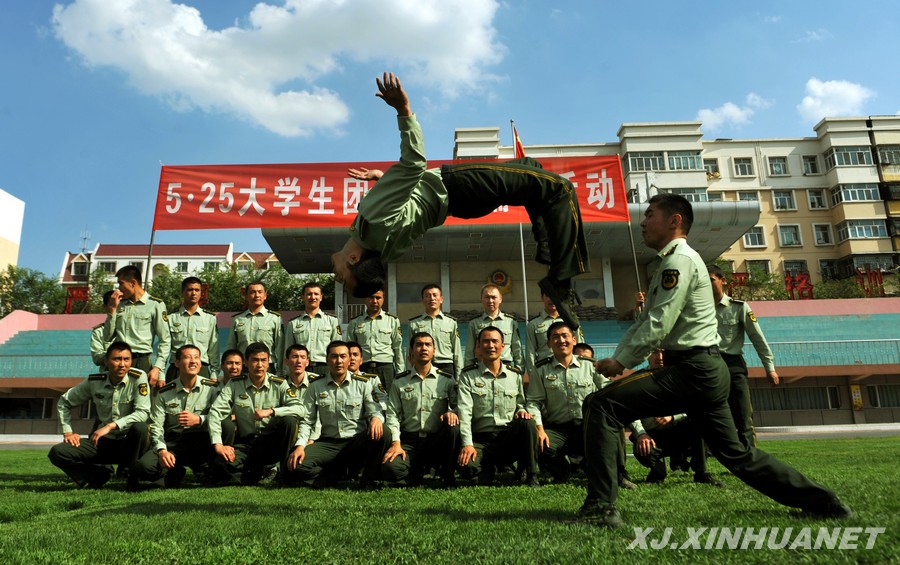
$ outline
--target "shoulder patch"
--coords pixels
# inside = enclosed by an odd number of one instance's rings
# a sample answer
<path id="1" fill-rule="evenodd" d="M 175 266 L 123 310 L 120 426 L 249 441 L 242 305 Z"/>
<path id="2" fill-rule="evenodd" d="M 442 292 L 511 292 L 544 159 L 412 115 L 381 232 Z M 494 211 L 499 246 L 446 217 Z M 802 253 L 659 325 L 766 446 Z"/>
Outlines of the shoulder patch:
<path id="1" fill-rule="evenodd" d="M 143 374 L 141 370 L 135 369 L 129 369 L 128 374 L 128 375 L 133 377 L 138 378 Z"/>
<path id="2" fill-rule="evenodd" d="M 540 318 L 541 316 L 541 314 L 539 314 L 535 316 L 528 320 L 528 322 L 531 322 L 536 320 Z"/>
<path id="3" fill-rule="evenodd" d="M 549 363 L 550 363 L 553 358 L 552 356 L 548 356 L 548 357 L 543 358 L 536 362 L 535 363 L 535 368 L 540 367 Z"/>
<path id="4" fill-rule="evenodd" d="M 241 315 L 244 312 L 237 312 L 233 314 L 232 313 L 232 318 L 235 318 Z"/>
<path id="5" fill-rule="evenodd" d="M 305 311 L 302 311 L 301 313 L 294 317 L 287 321 L 292 322 L 294 322 L 293 321 L 301 318 L 306 314 Z"/>
<path id="6" fill-rule="evenodd" d="M 395 375 L 394 379 L 405 377 L 411 374 L 411 370 L 407 369 Z"/>
<path id="7" fill-rule="evenodd" d="M 437 369 L 436 373 L 441 376 L 455 380 L 455 378 L 452 374 L 441 369 Z"/>
<path id="8" fill-rule="evenodd" d="M 664 290 L 671 290 L 677 286 L 680 272 L 676 269 L 666 269 L 662 271 L 661 280 L 661 285 Z"/>
<path id="9" fill-rule="evenodd" d="M 167 384 L 158 390 L 158 394 L 169 390 L 173 390 L 176 386 L 176 382 L 174 381 L 172 382 Z"/>
<path id="10" fill-rule="evenodd" d="M 106 379 L 107 375 L 100 373 L 95 373 L 97 374 L 93 374 L 89 375 L 88 380 L 102 380 Z"/>
<path id="11" fill-rule="evenodd" d="M 217 312 L 207 311 L 209 310 L 204 310 L 204 313 L 210 315 L 214 317 L 217 315 Z"/>
<path id="12" fill-rule="evenodd" d="M 580 355 L 576 357 L 580 360 L 588 362 L 592 364 L 592 366 L 595 361 L 596 363 L 596 359 L 589 357 Z"/>
<path id="13" fill-rule="evenodd" d="M 285 379 L 280 377 L 274 376 L 269 376 L 269 381 L 277 384 L 281 384 L 285 382 Z"/>
<path id="14" fill-rule="evenodd" d="M 748 312 L 748 317 L 751 321 L 755 323 L 757 322 L 757 318 L 753 312 L 751 311 Z"/>
<path id="15" fill-rule="evenodd" d="M 160 298 L 150 295 L 149 298 L 157 302 L 163 303 L 165 301 Z"/>
<path id="16" fill-rule="evenodd" d="M 388 312 L 383 311 L 383 314 L 387 316 L 388 317 L 392 318 L 396 318 L 397 316 Z"/>
<path id="17" fill-rule="evenodd" d="M 524 374 L 524 370 L 510 363 L 510 364 L 505 365 L 506 368 L 517 374 L 522 375 Z"/>
<path id="18" fill-rule="evenodd" d="M 474 363 L 467 366 L 466 366 L 461 369 L 461 373 L 476 369 L 478 367 L 477 363 Z"/>
<path id="19" fill-rule="evenodd" d="M 453 321 L 457 321 L 458 320 L 454 317 L 448 314 L 446 314 L 442 312 L 442 315 L 447 318 Z"/>
<path id="20" fill-rule="evenodd" d="M 219 384 L 218 380 L 214 379 L 202 379 L 200 383 L 206 386 L 216 386 Z"/>
<path id="21" fill-rule="evenodd" d="M 367 382 L 370 378 L 370 376 L 366 374 L 353 374 L 352 379 L 364 382 Z"/>
<path id="22" fill-rule="evenodd" d="M 423 318 L 425 316 L 424 314 L 420 314 L 409 319 L 410 322 Z"/>
<path id="23" fill-rule="evenodd" d="M 268 310 L 269 313 L 280 317 L 281 315 L 282 314 L 278 311 L 272 310 Z"/>
<path id="24" fill-rule="evenodd" d="M 674 246 L 667 252 L 663 255 L 664 257 L 667 256 L 672 255 L 677 248 L 679 244 L 677 244 Z"/>

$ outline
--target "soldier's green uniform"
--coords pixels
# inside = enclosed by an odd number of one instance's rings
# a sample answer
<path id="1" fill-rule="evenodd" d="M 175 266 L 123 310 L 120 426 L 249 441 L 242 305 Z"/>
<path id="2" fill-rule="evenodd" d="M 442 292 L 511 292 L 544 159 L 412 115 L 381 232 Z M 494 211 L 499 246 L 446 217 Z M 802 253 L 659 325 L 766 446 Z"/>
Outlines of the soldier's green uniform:
<path id="1" fill-rule="evenodd" d="M 534 365 L 536 361 L 553 355 L 551 350 L 547 344 L 547 331 L 552 324 L 563 321 L 561 317 L 552 317 L 543 309 L 540 314 L 529 320 L 526 327 L 525 367 L 530 376 L 534 369 Z M 576 342 L 584 342 L 584 337 L 581 326 L 575 333 L 575 338 Z"/>
<path id="2" fill-rule="evenodd" d="M 130 299 L 122 300 L 117 309 L 107 316 L 104 326 L 104 338 L 109 342 L 117 340 L 126 342 L 132 348 L 132 366 L 148 373 L 152 367 L 160 370 L 159 378 L 164 380 L 170 351 L 170 338 L 166 307 L 163 301 L 145 292 L 137 301 Z M 154 337 L 158 340 L 155 360 L 151 364 L 150 357 L 152 353 Z"/>
<path id="3" fill-rule="evenodd" d="M 403 371 L 405 366 L 402 349 L 402 332 L 399 320 L 394 316 L 382 310 L 372 318 L 366 312 L 353 319 L 348 325 L 347 340 L 359 343 L 362 349 L 363 362 L 360 368 L 367 372 L 377 374 L 380 378 L 385 390 L 389 390 L 395 374 Z"/>
<path id="4" fill-rule="evenodd" d="M 587 462 L 588 494 L 582 513 L 595 505 L 612 505 L 617 497 L 616 462 L 616 435 L 623 424 L 644 417 L 685 412 L 692 419 L 717 459 L 744 482 L 780 503 L 814 512 L 833 512 L 837 500 L 833 492 L 812 481 L 794 469 L 761 450 L 745 446 L 739 440 L 727 401 L 730 386 L 727 369 L 719 354 L 717 345 L 719 341 L 712 291 L 706 266 L 700 257 L 683 238 L 675 238 L 661 249 L 649 267 L 652 277 L 648 288 L 646 305 L 620 342 L 612 358 L 627 368 L 639 365 L 656 348 L 665 349 L 664 367 L 639 372 L 618 380 L 591 396 L 585 404 L 585 458 Z"/>
<path id="5" fill-rule="evenodd" d="M 670 456 L 672 469 L 692 470 L 696 476 L 706 474 L 706 450 L 701 436 L 684 414 L 676 414 L 668 424 L 663 426 L 658 423 L 655 417 L 643 418 L 630 424 L 632 443 L 636 443 L 640 436 L 646 434 L 654 441 L 655 446 L 648 455 L 643 455 L 634 450 L 635 459 L 650 470 L 646 481 L 650 483 L 663 482 L 667 475 L 665 458 Z M 690 455 L 690 466 L 686 461 Z"/>
<path id="6" fill-rule="evenodd" d="M 460 342 L 458 326 L 456 319 L 440 311 L 434 317 L 424 313 L 410 319 L 408 323 L 408 333 L 410 337 L 418 332 L 425 332 L 432 336 L 435 347 L 435 353 L 432 361 L 433 365 L 457 378 L 464 363 L 464 357 Z"/>
<path id="7" fill-rule="evenodd" d="M 408 456 L 405 460 L 399 457 L 382 465 L 381 474 L 383 479 L 393 482 L 404 480 L 409 484 L 418 484 L 429 467 L 439 469 L 445 484 L 451 483 L 455 472 L 454 462 L 459 450 L 459 426 L 450 426 L 440 418 L 448 412 L 455 412 L 457 401 L 457 385 L 453 375 L 432 366 L 430 371 L 423 377 L 414 370 L 407 370 L 397 376 L 390 391 L 386 417 L 386 427 L 393 441 L 399 443 Z"/>
<path id="8" fill-rule="evenodd" d="M 381 461 L 387 439 L 373 440 L 369 438 L 369 427 L 371 418 L 375 417 L 384 422 L 384 416 L 374 394 L 374 380 L 362 375 L 352 375 L 348 373 L 339 386 L 330 375 L 312 381 L 304 401 L 306 417 L 301 422 L 298 436 L 295 446 L 304 446 L 305 456 L 301 465 L 296 468 L 291 478 L 295 481 L 310 484 L 327 468 L 330 476 L 325 480 L 333 480 L 338 476 L 344 476 L 335 471 L 346 469 L 353 473 L 364 467 L 367 478 L 374 479 L 374 473 Z M 314 443 L 306 445 L 317 422 L 321 427 L 320 436 Z"/>
<path id="9" fill-rule="evenodd" d="M 291 413 L 297 416 L 298 420 L 305 415 L 304 402 L 312 382 L 320 378 L 320 375 L 306 371 L 302 380 L 299 385 L 295 384 L 293 380 L 290 376 L 285 377 L 286 382 L 297 398 L 300 403 L 296 406 L 291 406 L 289 412 L 287 409 L 283 411 L 279 410 L 279 414 Z M 313 440 L 318 439 L 320 431 L 320 426 L 316 425 L 313 430 L 309 439 Z"/>
<path id="10" fill-rule="evenodd" d="M 341 329 L 338 319 L 320 310 L 313 317 L 304 312 L 290 321 L 285 333 L 284 349 L 285 353 L 293 344 L 302 344 L 309 350 L 310 369 L 324 368 L 326 364 L 326 346 L 333 341 L 341 339 Z"/>
<path id="11" fill-rule="evenodd" d="M 233 349 L 244 352 L 251 343 L 261 342 L 266 345 L 270 353 L 270 372 L 275 373 L 275 367 L 282 361 L 284 349 L 284 342 L 282 320 L 280 312 L 269 310 L 263 306 L 256 314 L 246 310 L 234 316 L 226 350 Z"/>
<path id="12" fill-rule="evenodd" d="M 151 407 L 147 374 L 138 369 L 132 369 L 115 385 L 107 374 L 94 374 L 70 389 L 60 397 L 57 405 L 60 433 L 72 433 L 71 418 L 72 409 L 91 401 L 95 407 L 98 421 L 95 429 L 115 421 L 118 428 L 100 439 L 96 448 L 88 438 L 82 438 L 78 447 L 62 443 L 55 445 L 49 452 L 50 461 L 62 470 L 80 486 L 100 487 L 108 480 L 112 474 L 106 465 L 117 464 L 129 469 L 147 447 L 149 439 L 147 422 Z"/>
<path id="13" fill-rule="evenodd" d="M 213 454 L 207 422 L 209 411 L 219 391 L 218 381 L 198 376 L 190 390 L 186 390 L 181 380 L 177 377 L 159 390 L 153 401 L 150 424 L 150 448 L 136 463 L 128 481 L 134 487 L 140 480 L 155 482 L 169 486 L 177 486 L 185 473 L 186 466 L 196 470 L 209 463 Z M 179 414 L 184 411 L 198 415 L 201 422 L 197 425 L 186 427 L 179 424 Z M 158 455 L 161 450 L 166 450 L 176 456 L 175 468 L 169 469 L 161 464 Z"/>
<path id="14" fill-rule="evenodd" d="M 93 363 L 98 366 L 101 372 L 106 372 L 105 358 L 107 349 L 112 342 L 105 339 L 105 334 L 104 323 L 100 323 L 92 328 L 90 340 L 90 350 Z"/>
<path id="15" fill-rule="evenodd" d="M 482 362 L 464 367 L 460 376 L 458 392 L 458 409 L 460 424 L 461 446 L 474 446 L 477 454 L 475 459 L 459 469 L 461 475 L 467 478 L 478 477 L 480 484 L 492 484 L 495 468 L 516 461 L 520 468 L 532 475 L 537 472 L 536 447 L 536 427 L 534 421 L 514 417 L 518 413 L 526 413 L 521 370 L 501 364 L 501 369 L 496 378 Z"/>
<path id="16" fill-rule="evenodd" d="M 261 478 L 265 467 L 284 462 L 290 448 L 296 440 L 298 423 L 296 408 L 299 404 L 298 396 L 283 379 L 267 373 L 258 389 L 249 377 L 243 376 L 231 379 L 221 389 L 209 412 L 208 425 L 212 445 L 223 443 L 222 421 L 235 414 L 236 434 L 234 443 L 235 461 L 229 462 L 219 456 L 214 456 L 210 476 L 216 482 L 226 482 L 239 480 L 243 484 L 256 484 Z M 275 415 L 256 420 L 255 410 L 274 409 Z"/>
<path id="17" fill-rule="evenodd" d="M 463 218 L 484 217 L 501 205 L 524 206 L 528 212 L 536 242 L 549 244 L 551 261 L 549 276 L 559 282 L 590 270 L 577 196 L 571 183 L 559 175 L 543 170 L 540 163 L 531 158 L 517 159 L 512 161 L 470 162 L 444 166 L 440 169 L 428 169 L 422 131 L 415 115 L 397 117 L 401 141 L 399 162 L 390 167 L 360 202 L 356 218 L 350 227 L 350 237 L 364 248 L 380 252 L 383 261 L 392 261 L 401 257 L 418 238 L 431 228 L 442 225 L 448 215 Z"/>
<path id="18" fill-rule="evenodd" d="M 479 332 L 486 327 L 491 326 L 495 327 L 502 332 L 505 346 L 501 354 L 501 361 L 507 364 L 512 364 L 519 369 L 524 367 L 524 361 L 519 333 L 518 320 L 499 312 L 496 317 L 492 318 L 485 313 L 469 322 L 469 334 L 466 347 L 466 365 L 470 365 L 476 362 L 475 355 L 475 345 L 477 341 Z"/>
<path id="19" fill-rule="evenodd" d="M 171 338 L 171 358 L 166 377 L 167 382 L 175 380 L 177 376 L 177 370 L 175 366 L 175 353 L 181 346 L 190 344 L 195 346 L 199 349 L 203 366 L 200 372 L 200 376 L 208 378 L 217 378 L 219 374 L 220 359 L 216 315 L 199 307 L 192 315 L 182 306 L 177 310 L 168 316 L 169 329 Z"/>
<path id="20" fill-rule="evenodd" d="M 744 333 L 749 337 L 760 359 L 767 374 L 775 371 L 774 356 L 760 328 L 756 317 L 747 303 L 732 298 L 725 294 L 716 306 L 716 314 L 720 339 L 719 346 L 723 359 L 728 367 L 731 380 L 731 386 L 728 401 L 740 440 L 750 446 L 757 446 L 756 436 L 752 420 L 752 408 L 749 389 L 746 362 L 743 357 Z"/>
<path id="21" fill-rule="evenodd" d="M 565 455 L 584 456 L 584 438 L 582 424 L 582 406 L 586 398 L 610 381 L 595 371 L 592 360 L 585 357 L 574 356 L 568 366 L 551 355 L 538 361 L 530 375 L 526 407 L 533 417 L 536 426 L 542 426 L 549 440 L 549 447 L 545 447 L 539 458 L 541 468 L 551 472 L 556 480 L 563 481 L 569 476 L 569 465 Z"/>

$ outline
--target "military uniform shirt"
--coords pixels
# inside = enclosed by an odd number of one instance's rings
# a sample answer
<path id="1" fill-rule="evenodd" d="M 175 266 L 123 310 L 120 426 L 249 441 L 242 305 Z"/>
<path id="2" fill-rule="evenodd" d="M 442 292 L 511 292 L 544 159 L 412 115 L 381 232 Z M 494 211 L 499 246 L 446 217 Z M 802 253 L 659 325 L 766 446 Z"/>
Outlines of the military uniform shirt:
<path id="1" fill-rule="evenodd" d="M 542 310 L 540 314 L 531 319 L 526 326 L 526 366 L 529 376 L 534 369 L 534 365 L 536 361 L 553 355 L 550 348 L 547 344 L 547 331 L 552 324 L 556 322 L 563 322 L 562 318 L 558 316 L 554 318 L 549 315 L 546 310 Z M 581 326 L 574 335 L 576 342 L 584 342 L 584 337 Z"/>
<path id="2" fill-rule="evenodd" d="M 497 327 L 503 334 L 505 346 L 501 356 L 501 360 L 508 363 L 512 363 L 517 367 L 523 368 L 523 358 L 518 326 L 518 321 L 498 311 L 497 317 L 492 319 L 485 313 L 469 322 L 469 337 L 466 348 L 466 364 L 469 365 L 476 362 L 474 348 L 480 331 L 484 328 L 490 326 Z"/>
<path id="3" fill-rule="evenodd" d="M 326 346 L 333 341 L 341 339 L 341 330 L 337 318 L 320 311 L 311 317 L 305 312 L 290 321 L 285 334 L 284 352 L 293 344 L 301 344 L 308 348 L 310 362 L 324 363 L 326 359 Z"/>
<path id="4" fill-rule="evenodd" d="M 161 388 L 153 401 L 151 412 L 151 445 L 155 452 L 167 448 L 165 437 L 166 432 L 182 432 L 188 429 L 192 430 L 204 427 L 207 423 L 208 413 L 219 391 L 218 384 L 215 380 L 202 378 L 198 376 L 193 387 L 187 391 L 179 378 Z M 194 413 L 200 417 L 200 422 L 197 426 L 183 427 L 178 422 L 178 416 L 183 411 Z"/>
<path id="5" fill-rule="evenodd" d="M 516 412 L 525 411 L 525 399 L 523 389 L 522 374 L 516 369 L 503 365 L 496 379 L 485 365 L 479 362 L 477 365 L 466 367 L 460 376 L 458 394 L 458 411 L 460 422 L 460 432 L 463 446 L 473 446 L 473 433 L 501 431 L 513 420 Z"/>
<path id="6" fill-rule="evenodd" d="M 639 314 L 636 321 L 626 332 L 612 357 L 626 368 L 632 368 L 642 363 L 653 350 L 660 348 L 673 351 L 682 351 L 695 347 L 710 347 L 718 344 L 719 340 L 711 287 L 707 268 L 697 252 L 691 248 L 683 238 L 676 238 L 670 242 L 658 253 L 650 267 L 652 275 L 647 294 L 645 307 Z"/>
<path id="7" fill-rule="evenodd" d="M 347 340 L 359 343 L 361 347 L 364 361 L 372 361 L 382 363 L 393 363 L 395 372 L 402 372 L 405 365 L 402 352 L 402 332 L 399 321 L 396 317 L 381 310 L 375 317 L 370 317 L 365 313 L 353 319 L 348 326 Z"/>
<path id="8" fill-rule="evenodd" d="M 93 363 L 99 366 L 104 371 L 106 371 L 105 362 L 106 351 L 108 347 L 112 342 L 105 339 L 105 332 L 104 325 L 106 325 L 102 323 L 95 326 L 92 330 L 90 340 L 90 350 Z"/>
<path id="9" fill-rule="evenodd" d="M 738 356 L 743 354 L 744 336 L 745 331 L 750 339 L 767 373 L 775 371 L 774 356 L 760 328 L 756 317 L 746 302 L 733 299 L 726 294 L 716 306 L 716 314 L 720 339 L 719 348 L 724 353 Z"/>
<path id="10" fill-rule="evenodd" d="M 432 366 L 431 370 L 424 379 L 413 370 L 408 371 L 396 376 L 391 387 L 386 415 L 386 427 L 390 432 L 393 441 L 399 441 L 401 432 L 421 434 L 435 433 L 440 428 L 442 415 L 455 409 L 457 398 L 456 382 L 453 376 Z"/>
<path id="11" fill-rule="evenodd" d="M 182 305 L 178 310 L 171 314 L 168 319 L 171 338 L 172 363 L 175 363 L 175 353 L 179 347 L 189 344 L 196 346 L 200 350 L 201 361 L 209 366 L 211 375 L 218 374 L 220 361 L 216 315 L 199 308 L 191 315 Z"/>
<path id="12" fill-rule="evenodd" d="M 295 385 L 290 377 L 286 377 L 286 382 L 296 395 L 300 405 L 296 407 L 282 408 L 276 409 L 279 416 L 290 415 L 295 415 L 299 418 L 305 417 L 305 400 L 312 382 L 323 377 L 315 373 L 305 372 L 303 381 L 299 385 Z M 309 439 L 315 440 L 319 438 L 321 427 L 317 421 L 311 434 Z"/>
<path id="13" fill-rule="evenodd" d="M 282 319 L 279 313 L 262 308 L 255 315 L 247 309 L 233 318 L 232 326 L 226 349 L 235 349 L 243 353 L 251 343 L 262 342 L 269 348 L 272 362 L 276 365 L 282 361 L 283 344 Z"/>
<path id="14" fill-rule="evenodd" d="M 464 362 L 460 341 L 457 320 L 439 311 L 434 317 L 424 313 L 410 319 L 408 325 L 410 337 L 418 332 L 426 332 L 432 336 L 435 346 L 435 353 L 432 363 L 454 363 L 457 372 L 461 370 Z M 410 343 L 407 338 L 406 343 Z"/>
<path id="15" fill-rule="evenodd" d="M 535 369 L 530 375 L 526 406 L 536 425 L 559 424 L 582 420 L 582 406 L 586 397 L 606 385 L 610 381 L 595 370 L 592 361 L 584 357 L 573 356 L 571 363 L 567 366 L 554 357 L 545 358 L 537 362 Z"/>
<path id="16" fill-rule="evenodd" d="M 275 415 L 256 420 L 255 411 L 297 406 L 299 402 L 296 393 L 289 387 L 284 379 L 266 374 L 259 388 L 255 387 L 249 377 L 242 376 L 231 379 L 221 389 L 209 413 L 208 424 L 212 444 L 222 444 L 221 422 L 233 413 L 236 419 L 237 438 L 267 433 Z"/>
<path id="17" fill-rule="evenodd" d="M 295 445 L 306 445 L 316 422 L 320 423 L 321 427 L 320 437 L 334 439 L 344 439 L 352 437 L 367 430 L 370 420 L 374 415 L 384 422 L 384 416 L 373 392 L 373 380 L 363 375 L 352 375 L 348 373 L 343 382 L 339 385 L 329 376 L 317 379 L 311 385 L 305 399 L 304 406 L 307 417 L 300 421 L 298 438 Z"/>
<path id="18" fill-rule="evenodd" d="M 163 301 L 144 292 L 141 297 L 136 301 L 130 299 L 121 301 L 117 309 L 107 316 L 104 326 L 105 339 L 110 342 L 117 340 L 123 341 L 129 345 L 134 353 L 146 354 L 152 353 L 154 336 L 158 339 L 157 354 L 153 367 L 160 369 L 163 380 L 170 352 L 170 336 L 168 324 L 166 307 Z"/>
<path id="19" fill-rule="evenodd" d="M 134 423 L 146 421 L 150 414 L 151 406 L 147 374 L 138 369 L 134 368 L 129 370 L 120 382 L 114 385 L 108 374 L 94 374 L 70 389 L 60 397 L 57 408 L 58 412 L 59 429 L 63 434 L 72 432 L 71 419 L 71 409 L 92 401 L 95 407 L 98 420 L 104 425 L 115 422 L 119 428 L 111 434 L 120 435 L 129 429 Z"/>
<path id="20" fill-rule="evenodd" d="M 650 431 L 667 428 L 680 421 L 686 418 L 686 414 L 681 413 L 673 416 L 673 420 L 669 422 L 666 426 L 662 426 L 656 421 L 655 417 L 649 417 L 634 421 L 629 426 L 634 437 L 646 434 Z"/>
<path id="21" fill-rule="evenodd" d="M 380 252 L 384 261 L 395 261 L 408 250 L 412 243 L 432 227 L 442 225 L 446 218 L 448 206 L 448 193 L 442 182 L 439 169 L 427 169 L 422 130 L 415 116 L 397 116 L 401 139 L 399 162 L 390 167 L 377 183 L 378 190 L 369 190 L 358 204 L 357 216 L 349 228 L 351 238 L 364 248 Z"/>

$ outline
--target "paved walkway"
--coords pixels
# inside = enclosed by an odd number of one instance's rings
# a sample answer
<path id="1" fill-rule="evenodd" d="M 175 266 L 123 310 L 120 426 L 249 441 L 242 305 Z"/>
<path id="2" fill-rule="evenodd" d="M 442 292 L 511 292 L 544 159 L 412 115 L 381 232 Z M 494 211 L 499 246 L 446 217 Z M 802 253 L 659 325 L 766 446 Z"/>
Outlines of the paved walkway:
<path id="1" fill-rule="evenodd" d="M 881 424 L 839 425 L 767 427 L 756 429 L 758 438 L 763 441 L 778 440 L 840 438 L 894 436 L 900 435 L 900 423 Z M 54 444 L 61 441 L 61 435 L 0 434 L 0 449 L 31 449 Z"/>

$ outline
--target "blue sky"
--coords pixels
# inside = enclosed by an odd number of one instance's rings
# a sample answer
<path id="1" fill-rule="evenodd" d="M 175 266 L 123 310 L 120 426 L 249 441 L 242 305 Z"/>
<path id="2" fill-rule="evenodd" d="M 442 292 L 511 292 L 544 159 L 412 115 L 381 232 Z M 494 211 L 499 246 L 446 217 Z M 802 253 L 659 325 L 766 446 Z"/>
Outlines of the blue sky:
<path id="1" fill-rule="evenodd" d="M 64 251 L 79 249 L 81 232 L 90 231 L 89 249 L 97 243 L 143 243 L 149 241 L 160 164 L 323 162 L 395 159 L 398 144 L 391 110 L 375 97 L 374 77 L 389 69 L 401 75 L 425 132 L 430 159 L 450 159 L 456 127 L 501 126 L 501 143 L 510 144 L 508 122 L 514 118 L 524 144 L 612 142 L 621 122 L 703 119 L 706 137 L 790 137 L 815 135 L 811 127 L 824 116 L 900 113 L 898 17 L 895 2 L 758 1 L 751 4 L 719 1 L 667 2 L 432 0 L 305 0 L 299 1 L 173 0 L 4 0 L 0 34 L 0 187 L 27 203 L 18 265 L 57 275 Z M 262 251 L 268 248 L 258 230 L 159 231 L 157 243 L 234 243 L 239 250 Z"/>

